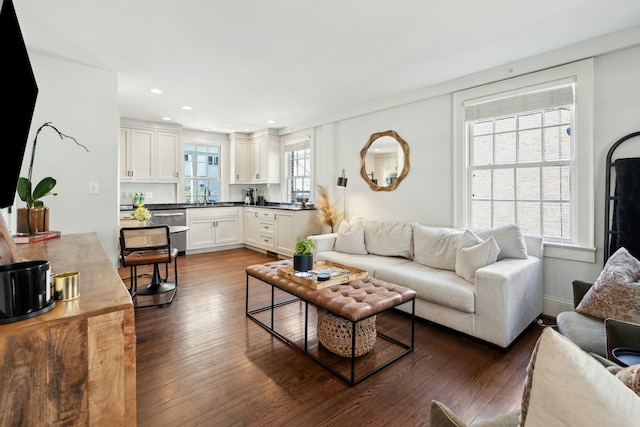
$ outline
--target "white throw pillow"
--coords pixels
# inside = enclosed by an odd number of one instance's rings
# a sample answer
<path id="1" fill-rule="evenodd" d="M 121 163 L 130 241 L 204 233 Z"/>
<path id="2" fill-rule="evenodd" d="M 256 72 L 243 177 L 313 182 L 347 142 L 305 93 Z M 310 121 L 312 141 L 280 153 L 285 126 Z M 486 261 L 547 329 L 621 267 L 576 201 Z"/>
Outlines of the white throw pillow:
<path id="1" fill-rule="evenodd" d="M 482 239 L 485 240 L 492 236 L 500 248 L 500 252 L 498 256 L 498 260 L 505 258 L 513 258 L 526 259 L 528 258 L 526 246 L 521 232 L 518 226 L 514 224 L 505 224 L 507 225 L 498 226 L 490 229 L 474 230 L 475 234 Z"/>
<path id="2" fill-rule="evenodd" d="M 383 256 L 400 256 L 408 259 L 412 259 L 413 253 L 413 230 L 415 223 L 407 222 L 400 222 L 376 220 L 364 220 L 365 249 L 368 253 Z"/>
<path id="3" fill-rule="evenodd" d="M 352 221 L 351 226 L 347 221 L 343 219 L 340 224 L 338 230 L 335 244 L 334 245 L 334 250 L 339 252 L 351 254 L 364 255 L 368 253 L 365 247 L 364 238 L 364 229 L 363 222 L 360 220 Z"/>
<path id="4" fill-rule="evenodd" d="M 472 246 L 482 241 L 474 235 L 460 230 L 442 227 L 429 227 L 417 224 L 414 228 L 414 261 L 433 268 L 455 271 L 456 253 L 459 247 L 465 247 Z"/>
<path id="5" fill-rule="evenodd" d="M 475 283 L 475 274 L 478 269 L 496 262 L 500 249 L 493 237 L 489 237 L 486 241 L 471 247 L 463 247 L 458 249 L 455 262 L 455 270 L 456 274 L 471 283 Z"/>
<path id="6" fill-rule="evenodd" d="M 534 351 L 529 367 L 522 400 L 521 425 L 528 426 L 565 426 L 598 427 L 607 426 L 626 427 L 637 426 L 640 418 L 640 400 L 636 394 L 605 368 L 595 359 L 572 342 L 548 326 L 543 331 Z"/>

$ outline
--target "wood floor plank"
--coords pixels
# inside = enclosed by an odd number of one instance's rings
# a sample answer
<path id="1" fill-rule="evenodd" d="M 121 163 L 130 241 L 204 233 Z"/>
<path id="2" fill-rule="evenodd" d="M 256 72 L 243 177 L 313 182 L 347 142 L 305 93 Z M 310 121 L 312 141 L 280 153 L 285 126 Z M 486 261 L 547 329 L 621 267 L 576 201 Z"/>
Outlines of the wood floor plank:
<path id="1" fill-rule="evenodd" d="M 483 420 L 518 407 L 530 353 L 543 328 L 537 325 L 530 327 L 508 352 L 502 351 L 428 322 L 418 321 L 416 325 L 414 351 L 355 386 L 351 386 L 298 350 L 278 339 L 245 315 L 246 266 L 272 261 L 273 257 L 246 248 L 178 257 L 179 287 L 173 303 L 167 307 L 136 310 L 137 362 L 137 406 L 139 426 L 222 426 L 235 425 L 258 426 L 371 426 L 427 426 L 430 400 L 437 399 L 451 407 L 464 421 Z M 293 303 L 278 312 L 276 323 L 278 330 L 292 331 L 302 339 L 304 323 L 300 321 L 301 303 Z M 408 325 L 405 314 L 392 312 L 376 320 L 380 328 L 388 326 L 392 335 Z M 317 352 L 329 355 L 325 349 L 317 346 L 315 331 L 311 327 L 308 342 Z M 309 309 L 310 326 L 315 324 L 315 309 Z M 120 269 L 121 277 L 129 277 L 129 270 Z M 370 358 L 383 349 L 377 344 Z M 260 297 L 271 295 L 266 286 Z M 140 277 L 139 286 L 148 278 Z"/>

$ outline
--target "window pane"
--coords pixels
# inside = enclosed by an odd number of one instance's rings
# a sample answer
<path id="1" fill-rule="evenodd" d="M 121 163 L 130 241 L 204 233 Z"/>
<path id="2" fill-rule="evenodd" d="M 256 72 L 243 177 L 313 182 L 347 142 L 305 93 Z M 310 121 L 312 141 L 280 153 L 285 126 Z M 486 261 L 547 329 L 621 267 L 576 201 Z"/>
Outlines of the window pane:
<path id="1" fill-rule="evenodd" d="M 493 163 L 493 135 L 487 136 L 478 136 L 473 138 L 473 165 L 487 165 Z"/>
<path id="2" fill-rule="evenodd" d="M 492 202 L 488 201 L 472 201 L 472 228 L 491 228 L 491 222 L 492 214 L 491 210 Z"/>
<path id="3" fill-rule="evenodd" d="M 496 142 L 495 145 L 495 164 L 516 163 L 516 132 L 509 132 L 511 133 L 496 134 L 495 137 Z"/>
<path id="4" fill-rule="evenodd" d="M 521 131 L 519 133 L 519 162 L 536 162 L 542 160 L 542 146 L 541 129 L 531 129 L 533 130 Z"/>
<path id="5" fill-rule="evenodd" d="M 551 166 L 543 168 L 543 200 L 554 200 L 558 201 L 563 200 L 570 200 L 570 167 L 566 166 Z"/>
<path id="6" fill-rule="evenodd" d="M 534 234 L 539 235 L 541 234 L 540 221 L 540 202 L 518 202 L 517 207 L 517 213 L 518 215 L 517 222 L 522 232 L 526 234 Z"/>
<path id="7" fill-rule="evenodd" d="M 519 116 L 519 129 L 526 129 L 536 127 L 540 127 L 542 124 L 542 112 L 536 112 L 538 113 L 527 114 Z"/>
<path id="8" fill-rule="evenodd" d="M 492 170 L 475 170 L 472 175 L 472 199 L 491 199 L 491 178 Z"/>
<path id="9" fill-rule="evenodd" d="M 503 118 L 495 120 L 495 133 L 507 132 L 516 130 L 516 116 L 511 117 Z"/>
<path id="10" fill-rule="evenodd" d="M 570 228 L 569 224 L 570 212 L 570 203 L 562 202 L 564 203 L 552 203 L 546 202 L 542 205 L 544 209 L 543 216 L 544 235 L 547 236 L 559 239 L 566 239 L 570 238 Z"/>
<path id="11" fill-rule="evenodd" d="M 506 169 L 498 169 L 494 170 L 493 175 L 493 196 L 494 200 L 514 200 L 514 168 L 508 168 Z"/>
<path id="12" fill-rule="evenodd" d="M 515 202 L 498 202 L 494 202 L 493 221 L 493 227 L 506 224 L 511 224 L 515 223 Z"/>
<path id="13" fill-rule="evenodd" d="M 482 122 L 478 122 L 473 124 L 471 130 L 473 135 L 477 136 L 478 135 L 492 134 L 493 132 L 493 121 L 486 121 Z"/>
<path id="14" fill-rule="evenodd" d="M 518 168 L 516 172 L 517 174 L 516 183 L 516 194 L 518 200 L 540 200 L 540 168 L 536 167 L 534 168 Z M 539 216 L 539 209 L 537 213 Z"/>
<path id="15" fill-rule="evenodd" d="M 570 126 L 566 125 L 561 127 L 560 134 L 560 160 L 572 160 L 573 158 L 571 139 L 571 137 L 568 132 Z"/>
<path id="16" fill-rule="evenodd" d="M 544 157 L 546 161 L 560 160 L 560 132 L 561 128 L 558 126 L 555 126 L 544 129 L 544 149 L 545 153 Z"/>

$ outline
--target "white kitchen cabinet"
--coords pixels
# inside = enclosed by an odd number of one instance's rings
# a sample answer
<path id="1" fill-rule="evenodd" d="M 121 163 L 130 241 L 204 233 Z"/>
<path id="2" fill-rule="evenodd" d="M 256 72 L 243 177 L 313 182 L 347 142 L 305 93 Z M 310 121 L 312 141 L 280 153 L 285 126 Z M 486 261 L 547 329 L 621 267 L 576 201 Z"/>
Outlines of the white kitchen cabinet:
<path id="1" fill-rule="evenodd" d="M 256 209 L 248 208 L 244 207 L 244 243 L 248 245 L 257 246 L 258 242 L 259 230 L 259 222 L 258 213 Z"/>
<path id="2" fill-rule="evenodd" d="M 225 207 L 223 208 L 196 208 L 187 210 L 187 221 L 189 228 L 187 232 L 187 251 L 192 250 L 213 249 L 225 245 L 236 245 L 242 243 L 241 232 L 240 208 L 234 207 Z"/>
<path id="3" fill-rule="evenodd" d="M 233 133 L 231 136 L 231 165 L 230 182 L 233 184 L 246 184 L 250 182 L 248 169 L 249 167 L 249 134 Z"/>
<path id="4" fill-rule="evenodd" d="M 156 134 L 155 180 L 159 182 L 177 182 L 179 177 L 180 164 L 179 160 L 181 159 L 180 152 L 181 147 L 180 142 L 180 134 L 173 132 L 157 131 Z"/>
<path id="5" fill-rule="evenodd" d="M 164 128 L 159 125 L 145 122 L 139 123 L 131 121 L 121 123 L 120 136 L 120 181 L 141 182 L 168 182 L 175 183 L 179 181 L 181 141 L 179 128 Z"/>
<path id="6" fill-rule="evenodd" d="M 120 130 L 120 174 L 121 180 L 136 181 L 153 181 L 155 177 L 154 173 L 155 137 L 155 132 L 150 130 L 134 129 L 129 129 L 125 128 Z"/>
<path id="7" fill-rule="evenodd" d="M 280 183 L 280 138 L 275 130 L 268 129 L 263 131 L 250 134 L 241 134 L 237 133 L 232 135 L 232 183 L 239 184 Z"/>
<path id="8" fill-rule="evenodd" d="M 261 208 L 245 208 L 244 242 L 247 246 L 254 247 L 267 251 L 274 252 L 283 257 L 292 257 L 297 238 L 320 233 L 321 227 L 317 219 L 317 210 L 296 210 Z"/>

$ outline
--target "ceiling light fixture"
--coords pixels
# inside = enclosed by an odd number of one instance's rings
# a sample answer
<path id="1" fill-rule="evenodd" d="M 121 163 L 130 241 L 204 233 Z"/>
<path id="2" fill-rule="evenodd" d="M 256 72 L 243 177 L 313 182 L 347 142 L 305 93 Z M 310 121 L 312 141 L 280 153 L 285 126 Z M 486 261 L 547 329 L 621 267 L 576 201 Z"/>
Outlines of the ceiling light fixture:
<path id="1" fill-rule="evenodd" d="M 153 88 L 149 90 L 152 93 L 157 94 L 161 94 L 162 92 L 162 90 L 155 88 Z"/>
<path id="2" fill-rule="evenodd" d="M 162 117 L 162 120 L 166 121 L 170 121 L 173 120 L 169 117 Z"/>
<path id="3" fill-rule="evenodd" d="M 267 123 L 269 124 L 273 124 L 276 122 L 273 120 L 268 120 Z"/>
<path id="4" fill-rule="evenodd" d="M 185 105 L 181 107 L 182 110 L 186 110 L 188 111 L 192 110 L 192 107 L 187 105 Z"/>

